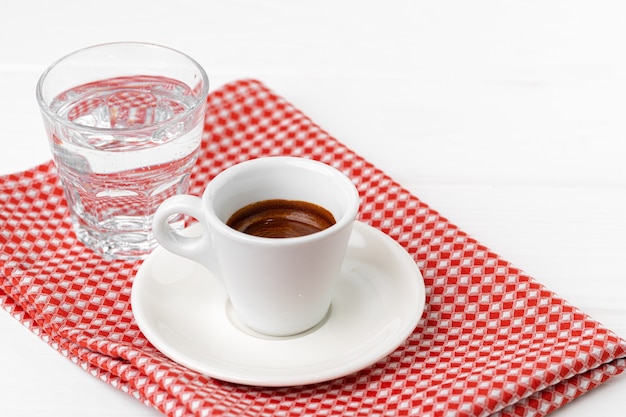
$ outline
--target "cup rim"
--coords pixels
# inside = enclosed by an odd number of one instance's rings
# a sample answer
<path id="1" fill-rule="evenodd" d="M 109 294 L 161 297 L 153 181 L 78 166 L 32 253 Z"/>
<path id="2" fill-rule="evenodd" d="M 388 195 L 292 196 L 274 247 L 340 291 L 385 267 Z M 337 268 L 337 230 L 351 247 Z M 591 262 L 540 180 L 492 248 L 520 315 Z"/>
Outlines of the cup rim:
<path id="1" fill-rule="evenodd" d="M 75 50 L 61 57 L 50 64 L 40 76 L 36 85 L 36 99 L 41 110 L 51 119 L 56 123 L 69 126 L 74 130 L 99 134 L 107 133 L 122 134 L 127 134 L 133 132 L 139 133 L 147 131 L 152 131 L 170 125 L 177 123 L 206 104 L 207 98 L 209 91 L 209 80 L 206 72 L 199 62 L 190 56 L 174 48 L 154 43 L 133 41 L 121 41 L 117 42 L 111 42 L 92 45 Z M 198 69 L 203 82 L 203 88 L 194 103 L 182 113 L 172 118 L 150 126 L 133 127 L 114 129 L 82 125 L 62 117 L 55 112 L 51 110 L 48 104 L 44 99 L 42 90 L 46 79 L 50 72 L 65 60 L 89 50 L 114 46 L 133 46 L 137 46 L 155 48 L 169 51 L 179 55 L 187 60 Z"/>
<path id="2" fill-rule="evenodd" d="M 219 175 L 228 171 L 227 176 L 232 174 L 250 164 L 256 164 L 260 165 L 273 163 L 277 160 L 299 164 L 314 165 L 333 173 L 338 180 L 344 182 L 345 188 L 351 192 L 353 197 L 344 215 L 340 218 L 336 219 L 336 223 L 325 229 L 311 234 L 301 236 L 281 238 L 271 238 L 255 236 L 241 232 L 230 227 L 220 219 L 214 209 L 208 202 L 212 188 L 210 182 L 202 196 L 202 201 L 208 215 L 212 218 L 211 227 L 217 227 L 223 233 L 234 239 L 257 244 L 276 246 L 303 244 L 313 240 L 321 240 L 340 231 L 354 223 L 360 207 L 360 196 L 355 184 L 348 176 L 336 168 L 325 163 L 304 157 L 286 156 L 267 156 L 247 160 L 236 164 L 220 172 L 212 181 L 222 181 L 225 177 Z"/>

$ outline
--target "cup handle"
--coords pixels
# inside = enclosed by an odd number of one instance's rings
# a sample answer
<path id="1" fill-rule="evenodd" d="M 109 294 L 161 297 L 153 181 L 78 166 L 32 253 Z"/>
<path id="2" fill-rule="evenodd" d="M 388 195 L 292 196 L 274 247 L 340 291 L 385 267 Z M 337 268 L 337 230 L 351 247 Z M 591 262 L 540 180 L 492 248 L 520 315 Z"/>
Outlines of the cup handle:
<path id="1" fill-rule="evenodd" d="M 166 249 L 175 254 L 188 258 L 201 264 L 211 270 L 214 266 L 212 248 L 210 234 L 203 208 L 203 204 L 201 198 L 189 195 L 175 195 L 164 201 L 158 208 L 154 215 L 153 224 L 153 231 L 157 241 Z M 196 219 L 202 227 L 202 234 L 198 236 L 183 236 L 172 229 L 169 224 L 168 220 L 172 215 L 183 214 L 188 215 Z"/>

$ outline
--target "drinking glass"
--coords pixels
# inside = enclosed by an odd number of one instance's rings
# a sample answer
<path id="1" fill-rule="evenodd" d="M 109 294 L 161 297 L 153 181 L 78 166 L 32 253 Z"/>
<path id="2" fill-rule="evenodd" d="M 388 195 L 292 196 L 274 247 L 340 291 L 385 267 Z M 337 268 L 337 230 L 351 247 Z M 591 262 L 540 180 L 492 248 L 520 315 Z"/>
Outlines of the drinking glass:
<path id="1" fill-rule="evenodd" d="M 93 46 L 71 53 L 52 64 L 42 75 L 37 85 L 36 93 L 57 171 L 63 186 L 72 221 L 78 240 L 105 258 L 137 259 L 146 257 L 157 244 L 152 231 L 153 215 L 160 203 L 170 196 L 187 192 L 191 170 L 196 160 L 202 137 L 209 79 L 202 67 L 192 58 L 176 50 L 156 44 L 121 42 Z M 183 215 L 170 218 L 172 229 L 183 229 Z"/>

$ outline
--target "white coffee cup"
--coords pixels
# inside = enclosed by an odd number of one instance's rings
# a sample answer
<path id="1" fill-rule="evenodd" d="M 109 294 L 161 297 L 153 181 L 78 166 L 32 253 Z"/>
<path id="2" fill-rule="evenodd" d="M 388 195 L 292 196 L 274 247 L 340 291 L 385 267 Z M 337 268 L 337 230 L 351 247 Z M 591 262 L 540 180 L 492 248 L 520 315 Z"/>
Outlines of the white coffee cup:
<path id="1" fill-rule="evenodd" d="M 158 208 L 154 218 L 153 228 L 157 241 L 167 250 L 202 264 L 223 284 L 239 320 L 254 331 L 273 336 L 293 335 L 307 330 L 319 323 L 328 312 L 359 205 L 358 191 L 350 179 L 338 170 L 326 164 L 304 158 L 279 156 L 254 159 L 234 165 L 217 175 L 208 185 L 202 197 L 179 195 L 171 197 Z M 271 238 L 254 236 L 235 230 L 226 224 L 232 214 L 243 207 L 253 203 L 273 199 L 298 200 L 316 204 L 331 212 L 337 222 L 325 229 L 309 235 L 284 238 Z M 201 224 L 202 234 L 195 237 L 182 236 L 168 226 L 168 218 L 181 212 L 196 219 Z"/>

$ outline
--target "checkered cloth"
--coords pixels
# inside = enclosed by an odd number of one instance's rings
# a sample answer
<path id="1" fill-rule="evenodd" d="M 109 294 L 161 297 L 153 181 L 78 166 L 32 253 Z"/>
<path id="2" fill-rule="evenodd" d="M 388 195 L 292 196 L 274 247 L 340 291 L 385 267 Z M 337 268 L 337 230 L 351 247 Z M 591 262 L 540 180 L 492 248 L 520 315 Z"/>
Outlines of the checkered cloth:
<path id="1" fill-rule="evenodd" d="M 412 335 L 394 352 L 369 368 L 342 378 L 315 385 L 269 389 L 232 384 L 206 377 L 179 365 L 162 355 L 146 340 L 135 323 L 130 306 L 131 285 L 140 262 L 102 260 L 75 240 L 59 180 L 51 162 L 30 170 L 0 178 L 0 305 L 55 349 L 88 372 L 170 416 L 298 416 L 305 415 L 378 416 L 437 416 L 464 415 L 537 416 L 546 414 L 626 369 L 626 342 L 467 235 L 382 172 L 323 131 L 296 108 L 255 80 L 240 80 L 211 93 L 201 154 L 193 175 L 191 193 L 200 195 L 208 181 L 228 166 L 252 158 L 273 155 L 293 155 L 320 160 L 343 171 L 355 181 L 363 199 L 359 219 L 394 237 L 414 258 L 426 281 L 426 307 L 422 318 Z"/>

